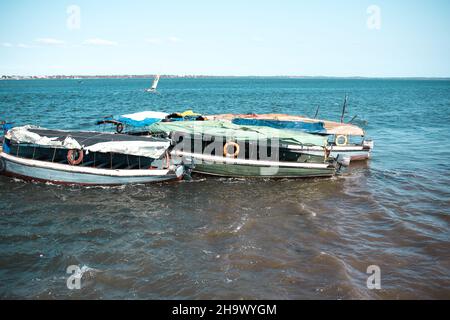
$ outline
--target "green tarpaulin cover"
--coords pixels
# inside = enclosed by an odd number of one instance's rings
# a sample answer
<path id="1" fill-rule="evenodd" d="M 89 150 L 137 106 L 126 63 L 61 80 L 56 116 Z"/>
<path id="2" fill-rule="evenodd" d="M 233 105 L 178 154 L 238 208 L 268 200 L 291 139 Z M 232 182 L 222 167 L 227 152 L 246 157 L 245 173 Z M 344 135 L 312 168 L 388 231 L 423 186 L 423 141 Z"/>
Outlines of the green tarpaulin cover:
<path id="1" fill-rule="evenodd" d="M 245 140 L 278 139 L 282 143 L 304 145 L 309 145 L 326 146 L 327 142 L 327 137 L 316 135 L 306 133 L 292 130 L 278 129 L 268 127 L 244 125 L 236 125 L 227 121 L 178 121 L 174 122 L 161 122 L 155 123 L 145 128 L 151 133 L 170 132 L 180 132 L 190 134 L 217 136 L 222 136 L 230 139 L 240 141 Z"/>

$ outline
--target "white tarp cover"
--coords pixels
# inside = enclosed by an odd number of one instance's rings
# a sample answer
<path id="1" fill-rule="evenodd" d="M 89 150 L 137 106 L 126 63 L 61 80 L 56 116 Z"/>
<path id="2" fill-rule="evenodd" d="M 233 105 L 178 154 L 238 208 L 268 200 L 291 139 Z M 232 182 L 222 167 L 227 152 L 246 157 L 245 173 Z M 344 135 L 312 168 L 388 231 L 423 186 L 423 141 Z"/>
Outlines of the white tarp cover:
<path id="1" fill-rule="evenodd" d="M 9 130 L 6 136 L 6 138 L 19 143 L 25 143 L 51 147 L 60 147 L 58 148 L 85 150 L 89 152 L 116 153 L 126 154 L 130 155 L 148 157 L 156 159 L 160 158 L 169 147 L 171 141 L 113 141 L 97 143 L 86 147 L 73 138 L 68 136 L 62 141 L 57 141 L 58 137 L 52 137 L 42 136 L 34 132 L 30 132 L 28 129 L 38 128 L 33 126 L 24 126 L 22 127 L 15 127 Z"/>
<path id="2" fill-rule="evenodd" d="M 164 119 L 167 115 L 168 117 L 168 113 L 151 111 L 143 111 L 145 112 L 141 112 L 130 114 L 123 115 L 119 116 L 122 118 L 126 118 L 137 121 L 142 121 L 148 118 L 155 118 Z"/>
<path id="3" fill-rule="evenodd" d="M 170 145 L 170 141 L 164 142 L 157 142 L 151 141 L 147 142 L 143 141 L 114 141 L 110 142 L 106 142 L 98 143 L 88 147 L 84 148 L 87 151 L 93 152 L 114 153 L 118 153 L 131 155 L 138 156 L 148 157 L 156 159 L 160 158 L 164 153 Z"/>
<path id="4" fill-rule="evenodd" d="M 45 136 L 40 136 L 39 134 L 28 131 L 28 129 L 33 128 L 37 128 L 32 126 L 25 126 L 21 127 L 15 127 L 9 130 L 6 137 L 10 139 L 19 143 L 26 143 L 39 145 L 46 146 L 60 147 L 70 149 L 82 149 L 81 145 L 74 139 L 70 137 L 66 137 L 64 141 L 56 141 L 57 137 L 50 138 Z"/>

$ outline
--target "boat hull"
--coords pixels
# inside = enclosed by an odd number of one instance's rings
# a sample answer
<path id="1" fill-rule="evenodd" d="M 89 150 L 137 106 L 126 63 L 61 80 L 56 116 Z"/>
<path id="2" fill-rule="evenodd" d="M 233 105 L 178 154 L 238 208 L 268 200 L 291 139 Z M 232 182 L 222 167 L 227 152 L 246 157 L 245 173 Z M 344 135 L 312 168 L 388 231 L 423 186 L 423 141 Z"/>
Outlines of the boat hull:
<path id="1" fill-rule="evenodd" d="M 172 155 L 184 157 L 183 163 L 191 163 L 193 172 L 202 174 L 226 177 L 249 178 L 297 178 L 320 177 L 331 177 L 337 172 L 334 166 L 324 163 L 307 163 L 285 162 L 278 162 L 255 160 L 250 160 L 229 158 L 176 151 Z"/>
<path id="2" fill-rule="evenodd" d="M 332 177 L 336 172 L 332 169 L 316 169 L 294 168 L 290 168 L 280 167 L 276 168 L 270 167 L 249 165 L 227 164 L 220 164 L 215 163 L 211 164 L 196 164 L 193 170 L 193 172 L 202 174 L 226 177 L 259 178 L 296 178 L 319 177 Z"/>
<path id="3" fill-rule="evenodd" d="M 334 146 L 331 148 L 330 157 L 335 158 L 339 155 L 345 156 L 349 157 L 351 161 L 357 161 L 370 159 L 371 155 L 371 148 L 356 145 L 354 146 Z M 289 151 L 298 152 L 310 155 L 323 156 L 324 153 L 323 148 L 319 147 L 295 146 L 288 146 Z"/>
<path id="4" fill-rule="evenodd" d="M 182 175 L 178 169 L 178 174 L 169 172 L 169 170 L 115 170 L 99 169 L 51 163 L 43 161 L 33 160 L 16 157 L 5 153 L 0 153 L 0 159 L 1 163 L 0 165 L 1 173 L 7 176 L 21 178 L 19 179 L 45 182 L 49 182 L 57 184 L 74 185 L 118 185 L 139 183 L 139 184 L 165 181 L 177 179 Z"/>

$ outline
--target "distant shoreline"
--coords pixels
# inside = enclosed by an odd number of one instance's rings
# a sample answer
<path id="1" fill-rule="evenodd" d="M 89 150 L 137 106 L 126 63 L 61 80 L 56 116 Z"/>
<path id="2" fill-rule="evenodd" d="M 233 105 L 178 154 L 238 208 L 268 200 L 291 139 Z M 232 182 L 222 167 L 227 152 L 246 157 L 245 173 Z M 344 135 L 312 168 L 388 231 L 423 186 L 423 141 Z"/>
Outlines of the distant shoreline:
<path id="1" fill-rule="evenodd" d="M 296 79 L 323 79 L 358 80 L 450 80 L 450 77 L 371 77 L 355 76 L 351 77 L 329 76 L 282 76 L 284 75 L 276 76 L 234 76 L 230 75 L 226 76 L 204 75 L 161 75 L 161 78 L 171 79 L 184 78 L 193 79 L 197 78 L 212 79 L 239 78 L 246 79 Z M 148 74 L 144 75 L 63 75 L 41 76 L 24 76 L 16 75 L 8 76 L 4 75 L 0 77 L 0 80 L 53 80 L 70 79 L 74 80 L 97 79 L 151 79 L 155 77 L 155 74 Z"/>

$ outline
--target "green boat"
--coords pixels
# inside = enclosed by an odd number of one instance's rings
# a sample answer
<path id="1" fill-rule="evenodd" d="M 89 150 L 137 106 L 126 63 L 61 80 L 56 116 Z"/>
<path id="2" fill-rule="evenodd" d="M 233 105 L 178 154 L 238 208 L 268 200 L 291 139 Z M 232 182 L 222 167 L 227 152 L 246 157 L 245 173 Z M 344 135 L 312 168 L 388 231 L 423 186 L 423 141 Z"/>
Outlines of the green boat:
<path id="1" fill-rule="evenodd" d="M 191 165 L 193 172 L 210 175 L 229 177 L 281 178 L 332 177 L 342 165 L 348 164 L 348 159 L 337 159 L 329 158 L 326 147 L 327 141 L 326 137 L 294 131 L 255 126 L 242 126 L 222 121 L 177 121 L 175 122 L 157 122 L 146 128 L 150 134 L 170 137 L 175 145 L 171 153 L 172 157 L 185 164 Z M 306 146 L 318 146 L 323 148 L 323 156 L 306 154 L 297 150 L 291 150 L 291 145 Z"/>
<path id="2" fill-rule="evenodd" d="M 331 177 L 336 173 L 334 168 L 315 169 L 305 168 L 288 168 L 280 167 L 275 171 L 265 171 L 264 167 L 252 165 L 234 165 L 212 164 L 196 164 L 194 172 L 201 174 L 212 175 L 224 177 L 249 178 L 296 178 L 319 177 Z"/>
<path id="3" fill-rule="evenodd" d="M 176 160 L 176 157 L 180 157 L 179 161 L 186 165 L 190 165 L 196 173 L 226 177 L 240 177 L 263 178 L 294 178 L 317 177 L 332 177 L 336 172 L 336 167 L 333 163 L 327 162 L 291 162 L 277 161 L 277 162 L 258 160 L 242 159 L 229 158 L 221 156 L 207 156 L 197 153 L 187 153 L 173 150 L 172 155 Z"/>

